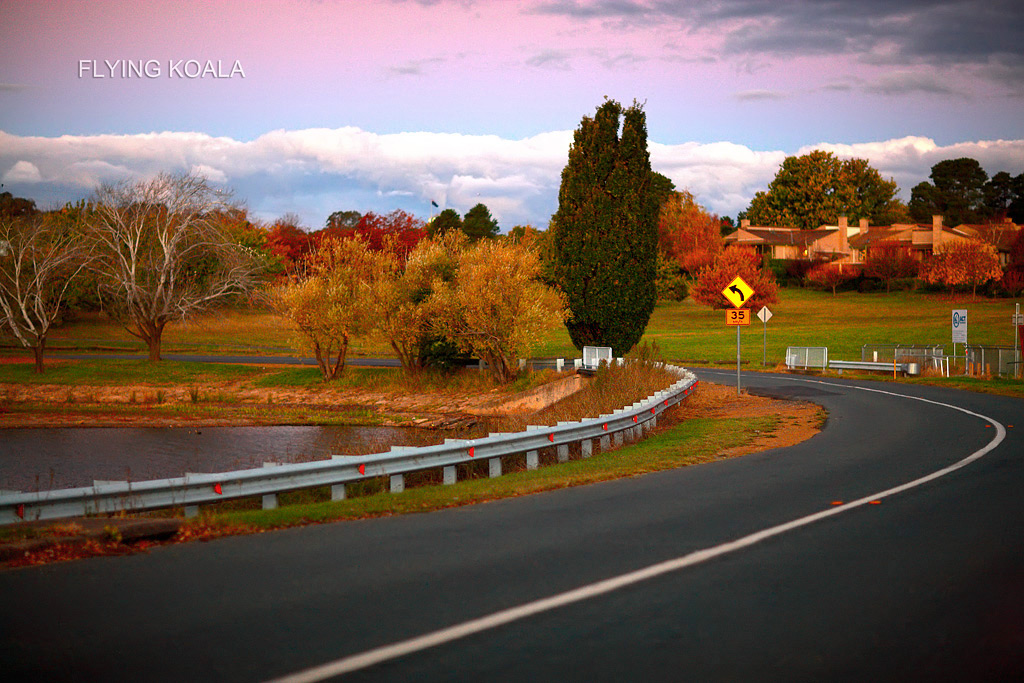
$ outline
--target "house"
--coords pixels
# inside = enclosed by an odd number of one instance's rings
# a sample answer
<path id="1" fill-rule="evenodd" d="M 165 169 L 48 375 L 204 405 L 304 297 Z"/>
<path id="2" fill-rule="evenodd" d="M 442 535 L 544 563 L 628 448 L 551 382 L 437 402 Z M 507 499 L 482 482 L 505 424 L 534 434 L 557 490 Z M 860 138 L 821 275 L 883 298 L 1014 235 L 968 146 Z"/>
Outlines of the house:
<path id="1" fill-rule="evenodd" d="M 849 241 L 853 263 L 862 263 L 868 256 L 872 248 L 882 242 L 899 244 L 906 247 L 913 256 L 919 260 L 924 260 L 932 254 L 936 246 L 958 240 L 977 239 L 994 245 L 999 253 L 1001 265 L 1005 266 L 1009 259 L 1009 252 L 1020 227 L 1009 222 L 987 225 L 970 225 L 964 224 L 954 227 L 944 226 L 942 216 L 935 215 L 931 224 L 894 224 L 890 226 L 869 228 L 851 237 Z"/>
<path id="2" fill-rule="evenodd" d="M 1008 220 L 1002 223 L 979 225 L 964 224 L 954 227 L 944 226 L 942 216 L 935 215 L 931 224 L 898 224 L 870 227 L 866 219 L 860 219 L 857 226 L 850 226 L 845 216 L 840 216 L 837 225 L 823 225 L 811 231 L 788 227 L 751 226 L 749 220 L 741 220 L 740 228 L 722 238 L 726 246 L 745 246 L 776 259 L 796 259 L 825 260 L 858 264 L 864 262 L 873 247 L 882 242 L 904 245 L 919 260 L 924 260 L 932 254 L 935 246 L 957 240 L 976 239 L 995 245 L 1003 268 L 1008 264 L 1010 250 L 1021 228 Z"/>
<path id="3" fill-rule="evenodd" d="M 739 228 L 723 238 L 726 245 L 746 246 L 754 249 L 760 254 L 776 259 L 803 259 L 850 260 L 849 236 L 867 228 L 867 221 L 862 219 L 858 228 L 848 226 L 847 217 L 839 217 L 838 226 L 823 225 L 816 229 L 808 230 L 790 227 L 751 226 L 749 220 L 743 219 Z"/>

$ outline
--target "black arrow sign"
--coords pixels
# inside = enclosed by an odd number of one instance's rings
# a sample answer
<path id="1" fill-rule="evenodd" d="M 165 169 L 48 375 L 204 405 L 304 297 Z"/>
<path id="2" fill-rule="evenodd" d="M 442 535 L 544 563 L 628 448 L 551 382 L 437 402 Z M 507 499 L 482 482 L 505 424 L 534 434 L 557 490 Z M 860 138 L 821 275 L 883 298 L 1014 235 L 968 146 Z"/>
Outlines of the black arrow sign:
<path id="1" fill-rule="evenodd" d="M 739 287 L 735 285 L 729 286 L 729 290 L 733 292 L 739 296 L 741 302 L 745 301 L 745 297 L 744 297 L 743 293 Z"/>

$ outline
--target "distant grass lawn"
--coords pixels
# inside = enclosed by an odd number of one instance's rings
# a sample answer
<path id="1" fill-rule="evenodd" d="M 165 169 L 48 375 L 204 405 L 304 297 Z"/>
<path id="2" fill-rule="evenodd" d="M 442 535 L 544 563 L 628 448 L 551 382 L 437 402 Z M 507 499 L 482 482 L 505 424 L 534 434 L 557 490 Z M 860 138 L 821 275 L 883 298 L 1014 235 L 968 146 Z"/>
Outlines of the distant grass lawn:
<path id="1" fill-rule="evenodd" d="M 951 351 L 950 314 L 955 307 L 969 310 L 969 338 L 972 344 L 1011 346 L 1014 333 L 1009 321 L 1015 304 L 1024 300 L 951 298 L 946 295 L 911 292 L 869 293 L 846 292 L 838 294 L 795 288 L 781 288 L 778 303 L 769 306 L 774 316 L 767 326 L 767 363 L 771 368 L 784 360 L 786 346 L 827 346 L 830 358 L 859 360 L 863 344 L 942 344 Z M 171 324 L 165 332 L 164 353 L 197 352 L 266 355 L 300 353 L 300 346 L 285 320 L 269 311 L 225 311 L 185 325 Z M 725 312 L 707 308 L 689 299 L 684 302 L 662 302 L 657 305 L 643 340 L 656 341 L 666 359 L 706 364 L 735 363 L 735 330 L 725 325 Z M 144 347 L 104 315 L 90 315 L 53 331 L 50 346 L 129 348 L 141 353 Z M 564 327 L 550 330 L 535 351 L 536 357 L 578 356 Z M 763 326 L 756 318 L 750 327 L 741 328 L 742 354 L 751 367 L 761 364 Z M 383 339 L 357 339 L 350 352 L 353 356 L 392 357 L 392 352 Z"/>

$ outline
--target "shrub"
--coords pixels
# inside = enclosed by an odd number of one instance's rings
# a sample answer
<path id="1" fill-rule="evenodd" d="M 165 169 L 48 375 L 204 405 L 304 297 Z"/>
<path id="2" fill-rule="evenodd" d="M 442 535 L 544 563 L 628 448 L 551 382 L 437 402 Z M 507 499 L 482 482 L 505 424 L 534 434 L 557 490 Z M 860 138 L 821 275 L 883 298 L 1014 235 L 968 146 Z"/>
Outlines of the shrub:
<path id="1" fill-rule="evenodd" d="M 762 267 L 761 258 L 752 250 L 736 247 L 730 247 L 723 252 L 714 265 L 701 269 L 691 289 L 691 294 L 694 300 L 717 309 L 729 308 L 731 304 L 722 294 L 722 290 L 738 275 L 756 292 L 750 301 L 744 302 L 744 306 L 754 310 L 768 303 L 775 303 L 777 299 L 777 285 L 771 273 Z"/>

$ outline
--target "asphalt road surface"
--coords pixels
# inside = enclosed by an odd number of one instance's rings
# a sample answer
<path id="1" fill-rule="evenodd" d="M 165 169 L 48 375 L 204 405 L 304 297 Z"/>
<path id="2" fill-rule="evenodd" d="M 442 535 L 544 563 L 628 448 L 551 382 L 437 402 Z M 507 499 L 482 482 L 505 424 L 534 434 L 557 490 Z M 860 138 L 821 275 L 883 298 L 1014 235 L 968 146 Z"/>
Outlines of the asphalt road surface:
<path id="1" fill-rule="evenodd" d="M 804 398 L 825 405 L 830 415 L 822 433 L 798 446 L 624 480 L 434 513 L 320 526 L 164 548 L 131 557 L 105 558 L 0 573 L 0 664 L 3 680 L 262 681 L 292 675 L 292 680 L 322 680 L 343 670 L 342 681 L 613 681 L 1024 680 L 1024 401 L 927 387 L 745 373 L 743 384 L 755 392 Z M 699 377 L 728 384 L 735 374 L 700 370 Z"/>

